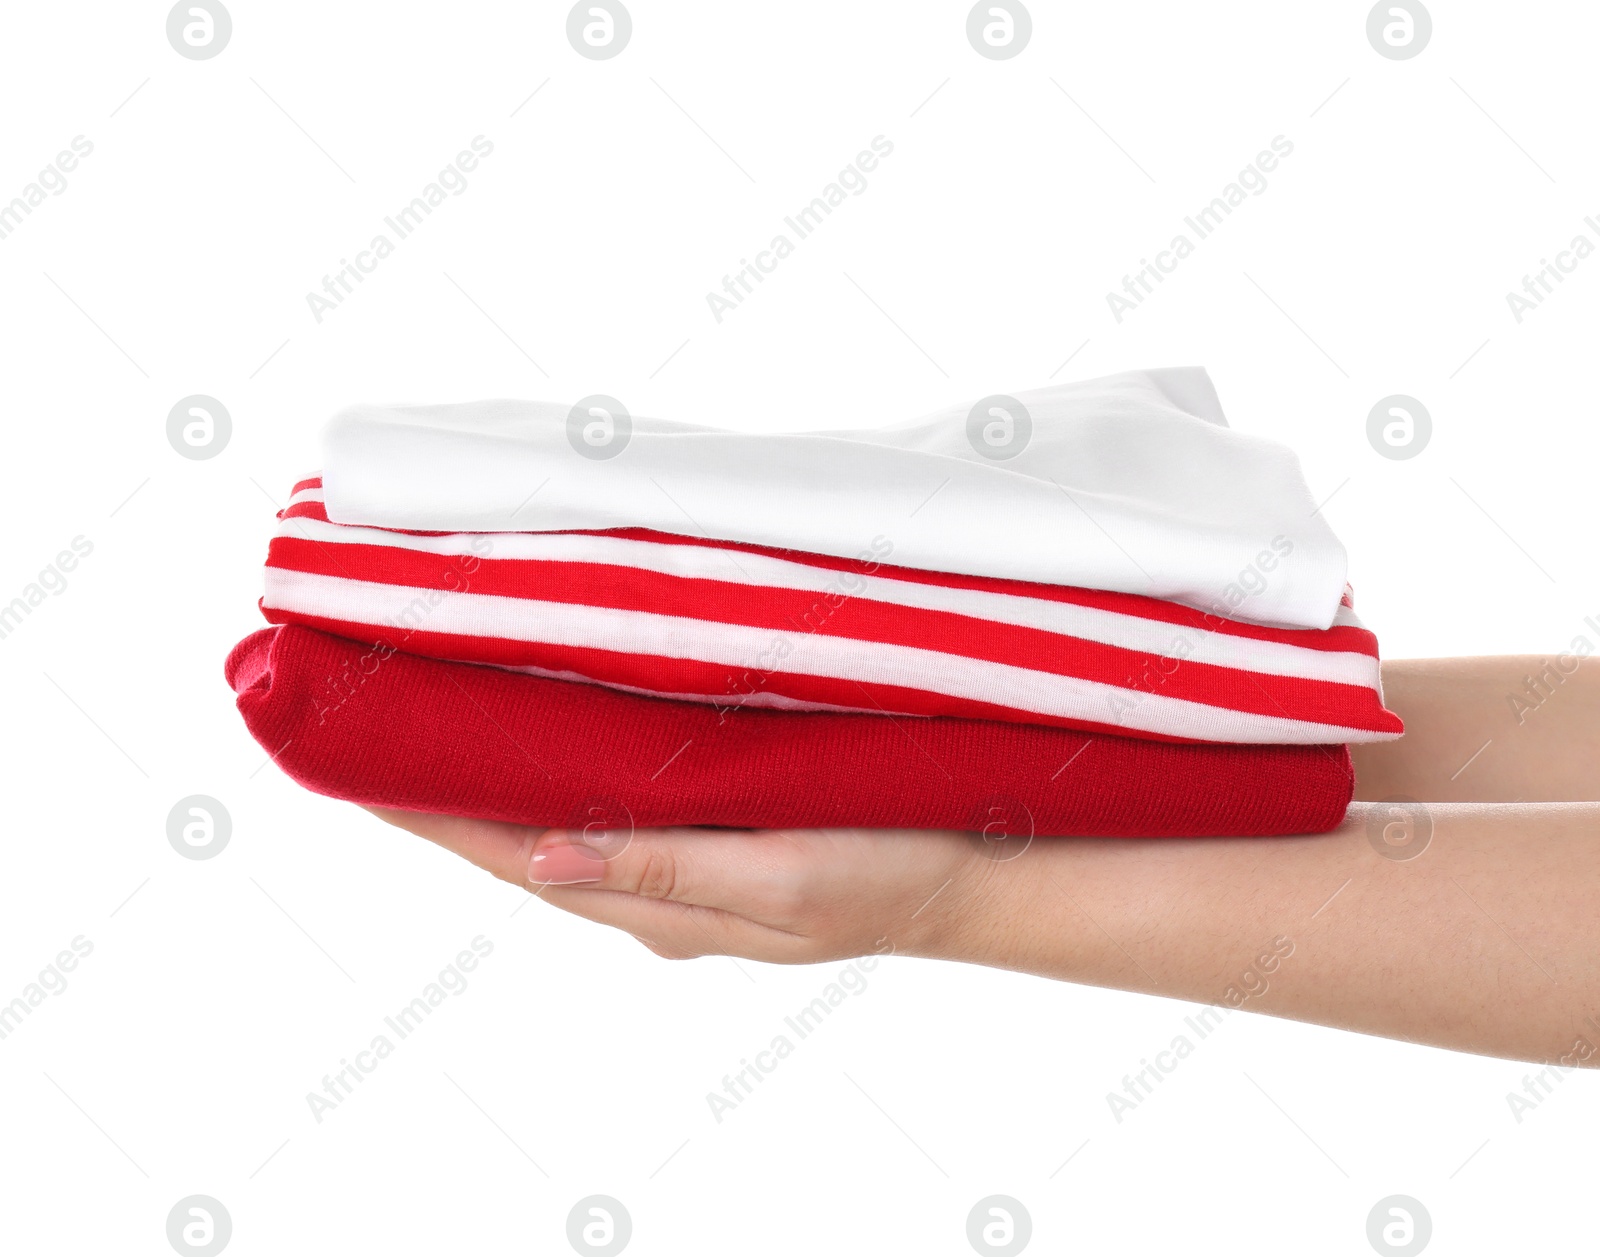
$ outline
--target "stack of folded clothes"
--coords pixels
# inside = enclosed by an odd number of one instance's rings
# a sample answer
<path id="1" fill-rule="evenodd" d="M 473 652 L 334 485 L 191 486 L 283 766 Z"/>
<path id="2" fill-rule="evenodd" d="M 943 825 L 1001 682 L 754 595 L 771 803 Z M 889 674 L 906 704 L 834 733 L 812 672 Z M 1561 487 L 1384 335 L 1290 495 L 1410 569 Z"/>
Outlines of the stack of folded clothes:
<path id="1" fill-rule="evenodd" d="M 1355 785 L 1346 743 L 1397 738 L 1402 724 L 1383 705 L 1376 640 L 1353 615 L 1343 550 L 1316 509 L 1292 452 L 1228 428 L 1204 371 L 1177 369 L 1127 374 L 1002 398 L 880 430 L 758 435 L 524 402 L 345 411 L 328 425 L 321 474 L 298 483 L 268 549 L 263 629 L 234 648 L 226 669 L 249 730 L 291 777 L 315 791 L 362 803 L 552 826 L 918 827 L 980 830 L 989 835 L 1205 836 L 1319 832 L 1340 822 Z"/>

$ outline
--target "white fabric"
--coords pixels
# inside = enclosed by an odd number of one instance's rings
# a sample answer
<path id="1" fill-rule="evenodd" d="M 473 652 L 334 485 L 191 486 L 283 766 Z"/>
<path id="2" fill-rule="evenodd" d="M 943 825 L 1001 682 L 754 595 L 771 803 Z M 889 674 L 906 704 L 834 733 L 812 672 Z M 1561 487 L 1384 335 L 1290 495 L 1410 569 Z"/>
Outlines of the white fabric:
<path id="1" fill-rule="evenodd" d="M 1031 436 L 1022 451 L 1004 461 L 985 458 L 968 438 L 969 402 L 911 422 L 855 431 L 755 434 L 635 417 L 625 446 L 611 458 L 583 457 L 569 438 L 569 405 L 505 400 L 417 407 L 352 407 L 332 418 L 324 433 L 323 480 L 327 514 L 338 523 L 442 531 L 537 531 L 634 527 L 853 558 L 877 547 L 876 561 L 913 568 L 1120 591 L 1179 601 L 1234 618 L 1294 627 L 1325 628 L 1334 623 L 1346 580 L 1346 552 L 1316 509 L 1294 453 L 1279 443 L 1229 430 L 1208 375 L 1198 367 L 1128 373 L 1015 394 L 1031 417 Z"/>

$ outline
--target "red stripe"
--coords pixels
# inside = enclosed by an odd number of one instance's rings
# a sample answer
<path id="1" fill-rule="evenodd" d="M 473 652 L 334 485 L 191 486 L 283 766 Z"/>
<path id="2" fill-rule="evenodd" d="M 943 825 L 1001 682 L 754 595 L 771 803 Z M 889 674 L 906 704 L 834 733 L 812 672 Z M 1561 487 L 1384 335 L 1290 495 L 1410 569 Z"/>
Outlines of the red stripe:
<path id="1" fill-rule="evenodd" d="M 655 695 L 702 694 L 715 706 L 733 710 L 743 705 L 743 694 L 729 684 L 737 679 L 726 667 L 691 660 L 573 647 L 550 647 L 422 630 L 397 633 L 334 618 L 300 614 L 262 606 L 268 622 L 314 628 L 356 641 L 441 660 L 511 668 L 524 666 L 581 675 L 598 684 L 627 687 Z M 929 717 L 947 716 L 1046 726 L 1180 744 L 1214 745 L 1211 741 L 1133 730 L 1121 725 L 1045 715 L 995 704 L 931 694 L 917 689 L 774 671 L 761 677 L 760 691 L 807 703 L 880 712 L 889 716 L 918 720 Z"/>
<path id="2" fill-rule="evenodd" d="M 914 648 L 1102 683 L 1136 692 L 1155 692 L 1219 708 L 1365 729 L 1387 730 L 1375 691 L 1367 686 L 1271 675 L 1129 649 L 950 612 L 910 608 L 842 594 L 835 606 L 828 595 L 666 575 L 637 568 L 560 561 L 480 559 L 476 556 L 446 556 L 366 544 L 327 546 L 291 537 L 277 537 L 269 549 L 268 566 L 419 589 L 475 593 L 647 613 L 789 633 L 799 632 Z M 506 650 L 535 650 L 544 658 L 553 647 L 506 641 Z"/>
<path id="3" fill-rule="evenodd" d="M 644 529 L 615 529 L 611 530 L 565 530 L 582 535 L 614 536 L 637 541 L 733 550 L 777 558 L 820 569 L 870 575 L 921 584 L 1045 600 L 1113 612 L 1147 620 L 1159 620 L 1184 627 L 1323 650 L 1352 651 L 1378 655 L 1371 632 L 1345 625 L 1322 630 L 1288 629 L 1234 621 L 1216 613 L 1142 595 L 1021 581 L 1014 579 L 934 572 L 873 562 L 869 559 L 841 558 L 751 544 L 667 534 Z M 1325 637 L 1326 633 L 1348 634 L 1359 640 L 1334 644 Z"/>
<path id="4" fill-rule="evenodd" d="M 1370 631 L 1354 625 L 1333 626 L 1325 630 L 1279 628 L 1236 621 L 1184 605 L 1140 595 L 926 571 L 763 546 L 662 533 L 644 529 L 615 529 L 607 530 L 552 530 L 554 534 L 610 537 L 648 543 L 757 554 L 821 570 L 873 576 L 919 584 L 1050 601 L 1168 623 L 1184 628 L 1335 653 L 1359 653 L 1378 658 L 1377 641 Z M 280 514 L 282 518 L 305 517 L 329 522 L 323 502 L 296 503 Z M 382 531 L 419 536 L 475 536 L 484 534 L 378 529 Z"/>

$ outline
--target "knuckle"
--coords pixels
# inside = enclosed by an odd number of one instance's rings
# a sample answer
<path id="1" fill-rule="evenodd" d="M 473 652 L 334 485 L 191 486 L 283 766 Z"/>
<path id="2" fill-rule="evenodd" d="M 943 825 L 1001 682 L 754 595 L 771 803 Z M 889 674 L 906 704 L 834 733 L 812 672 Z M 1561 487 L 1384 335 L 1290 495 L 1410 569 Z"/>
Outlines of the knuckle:
<path id="1" fill-rule="evenodd" d="M 671 849 L 661 845 L 652 843 L 642 845 L 638 850 L 635 884 L 637 893 L 647 898 L 669 900 L 676 899 L 681 889 L 681 868 Z"/>
<path id="2" fill-rule="evenodd" d="M 813 906 L 813 897 L 804 875 L 796 870 L 780 869 L 774 871 L 765 881 L 759 891 L 759 901 L 764 911 L 763 915 L 770 917 L 773 921 L 790 923 L 800 921 L 808 915 Z"/>
<path id="3" fill-rule="evenodd" d="M 788 844 L 788 834 L 780 834 L 765 853 L 764 874 L 753 889 L 754 897 L 764 919 L 780 924 L 799 924 L 815 916 L 822 898 L 814 862 Z"/>

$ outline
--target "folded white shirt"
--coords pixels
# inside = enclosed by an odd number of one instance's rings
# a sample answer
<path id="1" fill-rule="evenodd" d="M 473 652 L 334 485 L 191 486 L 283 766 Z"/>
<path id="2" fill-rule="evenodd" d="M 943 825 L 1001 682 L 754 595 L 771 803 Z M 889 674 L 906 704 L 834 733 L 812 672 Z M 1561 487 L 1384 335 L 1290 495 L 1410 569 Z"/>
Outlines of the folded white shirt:
<path id="1" fill-rule="evenodd" d="M 955 406 L 924 418 L 883 428 L 795 433 L 736 432 L 551 403 L 497 400 L 450 405 L 348 408 L 331 419 L 324 432 L 323 477 L 327 516 L 338 523 L 402 529 L 478 532 L 635 528 L 770 546 L 934 571 L 1137 593 L 1266 624 L 1321 629 L 1332 625 L 1346 586 L 1346 552 L 1316 508 L 1294 453 L 1282 444 L 1229 429 L 1209 377 L 1200 367 L 1132 372 Z"/>

